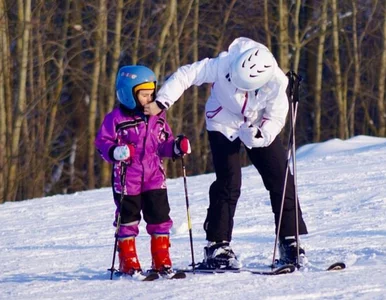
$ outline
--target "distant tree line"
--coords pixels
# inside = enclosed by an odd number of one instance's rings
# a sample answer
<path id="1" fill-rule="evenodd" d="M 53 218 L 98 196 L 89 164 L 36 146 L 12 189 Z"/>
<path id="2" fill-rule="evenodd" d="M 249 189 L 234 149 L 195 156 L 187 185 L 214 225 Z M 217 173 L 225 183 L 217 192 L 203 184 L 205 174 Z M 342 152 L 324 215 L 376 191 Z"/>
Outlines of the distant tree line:
<path id="1" fill-rule="evenodd" d="M 336 138 L 345 139 L 357 135 L 385 136 L 386 24 L 386 2 L 379 0 L 256 0 L 250 1 L 238 0 L 63 0 L 59 1 L 39 0 L 0 0 L 0 203 L 109 186 L 111 166 L 103 162 L 94 149 L 94 136 L 104 116 L 115 104 L 115 78 L 119 66 L 130 64 L 143 64 L 155 70 L 160 87 L 165 79 L 180 66 L 207 57 L 212 57 L 225 50 L 236 37 L 245 36 L 265 44 L 272 50 L 283 71 L 293 70 L 303 78 L 296 127 L 296 146 Z M 206 137 L 204 108 L 210 89 L 209 85 L 189 88 L 182 97 L 168 112 L 168 119 L 175 133 L 184 133 L 191 139 L 193 152 L 186 160 L 188 175 L 212 172 L 211 157 Z M 167 161 L 166 166 L 169 177 L 181 176 L 180 162 Z M 287 128 L 282 132 L 283 142 L 289 132 Z M 244 165 L 249 163 L 243 154 Z"/>

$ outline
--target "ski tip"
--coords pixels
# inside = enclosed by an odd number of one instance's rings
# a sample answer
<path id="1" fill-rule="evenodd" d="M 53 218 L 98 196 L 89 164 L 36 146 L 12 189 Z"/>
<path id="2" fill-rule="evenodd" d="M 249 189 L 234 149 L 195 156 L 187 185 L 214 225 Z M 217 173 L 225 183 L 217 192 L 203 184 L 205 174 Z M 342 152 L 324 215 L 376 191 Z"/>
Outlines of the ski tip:
<path id="1" fill-rule="evenodd" d="M 297 267 L 295 265 L 289 264 L 288 265 L 284 265 L 272 271 L 273 275 L 276 275 L 287 274 L 295 272 L 296 269 L 297 271 Z"/>
<path id="2" fill-rule="evenodd" d="M 327 271 L 331 271 L 342 270 L 346 268 L 346 264 L 342 262 L 337 262 L 335 263 L 334 263 L 327 268 Z"/>
<path id="3" fill-rule="evenodd" d="M 147 275 L 146 276 L 146 277 L 140 281 L 153 281 L 159 279 L 159 275 L 156 273 L 151 273 Z"/>
<path id="4" fill-rule="evenodd" d="M 178 270 L 172 277 L 171 279 L 182 279 L 186 278 L 186 273 L 182 271 Z"/>

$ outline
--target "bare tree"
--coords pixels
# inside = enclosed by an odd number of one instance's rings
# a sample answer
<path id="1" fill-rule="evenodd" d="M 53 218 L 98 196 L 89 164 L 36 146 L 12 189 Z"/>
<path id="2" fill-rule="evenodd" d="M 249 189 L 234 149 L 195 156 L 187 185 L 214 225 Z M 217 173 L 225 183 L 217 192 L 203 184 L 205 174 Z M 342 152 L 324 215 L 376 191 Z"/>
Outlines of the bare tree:
<path id="1" fill-rule="evenodd" d="M 265 43 L 268 48 L 272 50 L 272 39 L 270 30 L 269 21 L 270 20 L 268 0 L 264 0 L 264 23 L 263 21 L 264 26 L 264 30 L 266 35 L 265 39 Z"/>
<path id="2" fill-rule="evenodd" d="M 160 36 L 158 42 L 158 46 L 156 52 L 156 60 L 155 64 L 153 68 L 157 78 L 159 77 L 161 68 L 162 54 L 165 44 L 166 38 L 169 33 L 172 24 L 174 19 L 177 12 L 177 1 L 175 0 L 169 0 L 168 3 L 168 12 L 165 24 L 163 24 L 163 25 Z"/>
<path id="3" fill-rule="evenodd" d="M 140 0 L 139 3 L 139 11 L 138 16 L 136 22 L 135 35 L 133 51 L 132 58 L 132 62 L 134 65 L 137 64 L 138 60 L 138 55 L 139 47 L 141 32 L 141 25 L 143 21 L 144 9 L 144 0 Z"/>
<path id="4" fill-rule="evenodd" d="M 8 188 L 6 198 L 11 201 L 15 201 L 16 197 L 18 183 L 17 174 L 17 169 L 20 146 L 20 142 L 22 126 L 26 116 L 26 86 L 28 66 L 28 57 L 31 21 L 31 0 L 26 0 L 24 3 L 20 0 L 18 2 L 19 7 L 18 16 L 22 34 L 18 40 L 18 44 L 21 52 L 19 53 L 20 59 L 17 102 L 13 128 L 12 133 L 11 160 L 7 186 Z"/>
<path id="5" fill-rule="evenodd" d="M 335 79 L 335 90 L 334 88 L 335 99 L 337 103 L 339 114 L 338 134 L 339 138 L 343 139 L 348 136 L 347 129 L 347 103 L 342 79 L 340 59 L 340 50 L 339 33 L 340 29 L 339 24 L 339 18 L 338 20 L 339 13 L 337 4 L 337 0 L 331 0 L 332 25 L 333 49 L 333 63 Z"/>
<path id="6" fill-rule="evenodd" d="M 264 43 L 273 51 L 281 68 L 286 71 L 291 67 L 301 75 L 306 72 L 302 87 L 305 99 L 299 109 L 297 144 L 334 137 L 345 138 L 356 134 L 385 135 L 386 22 L 384 1 L 372 0 L 253 1 L 169 0 L 156 1 L 144 0 L 66 0 L 62 1 L 0 0 L 0 203 L 62 192 L 67 193 L 110 184 L 111 166 L 95 155 L 94 145 L 95 129 L 115 103 L 115 77 L 120 64 L 144 64 L 155 70 L 161 86 L 163 80 L 180 66 L 207 57 L 214 57 L 236 37 L 245 36 Z M 205 102 L 210 92 L 210 85 L 188 89 L 181 98 L 168 112 L 168 120 L 175 134 L 184 133 L 191 139 L 193 153 L 186 159 L 190 175 L 213 171 L 205 126 Z M 168 160 L 167 176 L 180 176 L 179 165 Z"/>
<path id="7" fill-rule="evenodd" d="M 278 0 L 278 21 L 279 25 L 278 36 L 279 58 L 279 65 L 286 73 L 290 69 L 289 60 L 289 51 L 288 47 L 289 43 L 288 17 L 288 8 L 285 0 Z"/>
<path id="8" fill-rule="evenodd" d="M 117 0 L 115 15 L 115 28 L 114 32 L 113 47 L 111 50 L 112 54 L 112 61 L 110 66 L 108 66 L 110 73 L 109 83 L 107 89 L 107 111 L 112 110 L 115 102 L 115 85 L 116 75 L 119 67 L 119 63 L 121 48 L 121 36 L 122 26 L 123 4 L 123 0 Z M 110 173 L 111 167 L 107 162 L 103 161 L 101 168 L 101 186 L 107 186 L 110 182 Z M 141 20 L 141 16 L 137 19 Z M 133 51 L 136 53 L 136 50 Z M 105 71 L 107 72 L 107 68 Z M 134 40 L 137 41 L 137 39 Z"/>
<path id="9" fill-rule="evenodd" d="M 7 78 L 10 78 L 9 59 L 10 59 L 8 49 L 9 49 L 8 32 L 8 24 L 7 20 L 6 9 L 4 1 L 0 1 L 0 21 L 1 19 L 0 28 L 0 183 L 2 183 L 0 186 L 0 204 L 6 201 L 6 185 L 7 183 L 6 178 L 8 177 L 7 154 L 8 150 L 7 139 L 7 112 L 6 108 L 7 106 L 6 102 L 10 103 L 10 99 L 7 99 L 7 89 L 9 89 L 9 80 L 7 83 Z"/>
<path id="10" fill-rule="evenodd" d="M 379 79 L 378 88 L 378 97 L 377 102 L 379 127 L 378 136 L 386 136 L 386 123 L 385 100 L 385 89 L 386 67 L 386 6 L 383 9 L 383 45 L 381 58 L 380 65 Z"/>
<path id="11" fill-rule="evenodd" d="M 313 141 L 316 142 L 320 141 L 321 133 L 321 120 L 322 108 L 321 110 L 323 80 L 322 80 L 324 53 L 326 36 L 327 22 L 327 14 L 328 0 L 323 0 L 322 6 L 321 21 L 320 31 L 321 33 L 318 39 L 317 47 L 315 75 L 314 101 L 314 113 L 313 136 Z"/>
<path id="12" fill-rule="evenodd" d="M 106 22 L 106 0 L 100 0 L 97 21 L 97 28 L 95 34 L 95 43 L 94 60 L 94 64 L 92 78 L 92 86 L 91 90 L 89 107 L 88 124 L 88 165 L 87 163 L 88 171 L 88 188 L 95 188 L 95 176 L 94 167 L 95 153 L 94 140 L 96 133 L 96 112 L 98 96 L 99 81 L 101 69 L 101 48 L 103 36 L 104 26 L 103 26 Z"/>

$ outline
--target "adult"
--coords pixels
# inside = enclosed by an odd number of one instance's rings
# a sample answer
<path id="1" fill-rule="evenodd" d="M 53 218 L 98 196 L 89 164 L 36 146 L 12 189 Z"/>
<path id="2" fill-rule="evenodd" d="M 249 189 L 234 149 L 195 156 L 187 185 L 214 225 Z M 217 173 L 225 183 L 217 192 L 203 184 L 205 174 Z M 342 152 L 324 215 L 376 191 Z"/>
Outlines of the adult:
<path id="1" fill-rule="evenodd" d="M 156 102 L 144 106 L 145 114 L 157 114 L 162 110 L 170 108 L 180 97 L 184 91 L 193 85 L 199 86 L 205 83 L 212 83 L 211 93 L 205 106 L 206 123 L 216 176 L 216 180 L 211 184 L 209 194 L 210 202 L 204 227 L 208 244 L 204 249 L 205 256 L 204 263 L 209 267 L 241 268 L 241 264 L 230 246 L 234 221 L 233 220 L 241 188 L 241 169 L 239 153 L 241 142 L 245 145 L 246 151 L 250 160 L 260 174 L 266 188 L 269 192 L 277 233 L 282 199 L 287 157 L 283 146 L 278 135 L 284 127 L 289 106 L 286 91 L 288 79 L 267 47 L 262 44 L 245 37 L 241 37 L 234 40 L 226 51 L 213 58 L 207 58 L 181 67 L 163 84 L 156 97 Z M 305 250 L 299 247 L 300 258 L 297 262 L 297 255 L 295 215 L 294 178 L 289 173 L 285 194 L 279 241 L 280 262 L 285 263 L 301 263 L 305 260 Z M 299 206 L 299 234 L 307 234 L 307 229 Z"/>

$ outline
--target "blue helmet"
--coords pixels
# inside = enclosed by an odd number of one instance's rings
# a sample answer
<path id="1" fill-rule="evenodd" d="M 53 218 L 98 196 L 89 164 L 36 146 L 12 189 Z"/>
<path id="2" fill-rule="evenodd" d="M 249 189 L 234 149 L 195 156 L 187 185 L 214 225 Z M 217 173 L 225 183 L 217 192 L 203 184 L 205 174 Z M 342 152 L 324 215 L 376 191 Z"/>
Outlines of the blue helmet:
<path id="1" fill-rule="evenodd" d="M 126 66 L 120 68 L 117 75 L 116 82 L 116 94 L 119 102 L 127 108 L 130 109 L 135 109 L 138 103 L 136 97 L 135 92 L 139 90 L 139 86 L 143 84 L 143 89 L 155 89 L 157 84 L 156 77 L 153 71 L 148 68 L 144 66 L 136 65 L 132 65 Z"/>

